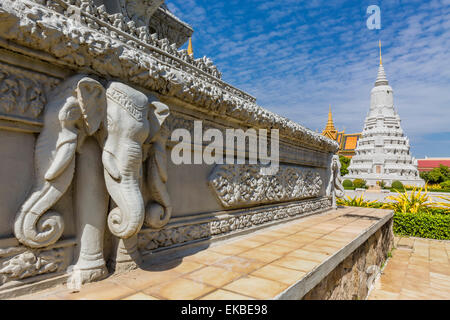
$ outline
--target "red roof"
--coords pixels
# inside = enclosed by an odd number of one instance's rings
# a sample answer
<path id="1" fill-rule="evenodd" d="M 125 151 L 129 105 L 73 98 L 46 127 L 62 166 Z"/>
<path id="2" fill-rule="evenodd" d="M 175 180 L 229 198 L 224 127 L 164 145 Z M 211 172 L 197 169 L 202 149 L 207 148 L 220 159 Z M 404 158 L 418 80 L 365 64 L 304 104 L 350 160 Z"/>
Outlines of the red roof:
<path id="1" fill-rule="evenodd" d="M 434 168 L 436 168 L 440 166 L 438 165 L 443 165 L 449 167 L 450 167 L 450 158 L 445 158 L 447 159 L 418 159 L 418 167 L 419 171 L 430 171 Z"/>

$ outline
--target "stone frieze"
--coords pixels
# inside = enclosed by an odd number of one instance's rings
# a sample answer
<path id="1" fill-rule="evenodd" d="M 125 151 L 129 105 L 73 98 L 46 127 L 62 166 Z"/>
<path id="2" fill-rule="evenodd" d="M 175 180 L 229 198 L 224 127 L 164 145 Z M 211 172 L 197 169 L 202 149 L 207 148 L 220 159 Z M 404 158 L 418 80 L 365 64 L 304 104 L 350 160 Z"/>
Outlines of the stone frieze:
<path id="1" fill-rule="evenodd" d="M 5 63 L 0 63 L 0 115 L 4 115 L 11 119 L 19 121 L 25 119 L 35 123 L 41 123 L 40 119 L 45 105 L 47 101 L 46 93 L 55 87 L 59 83 L 59 79 L 54 78 L 35 72 L 27 71 L 21 68 L 15 67 Z"/>
<path id="2" fill-rule="evenodd" d="M 260 172 L 261 165 L 254 165 L 250 164 L 240 165 L 219 165 L 215 167 L 209 178 L 209 183 L 223 207 L 227 208 L 290 201 L 319 196 L 323 183 L 322 179 L 319 173 L 315 170 L 286 165 L 280 165 L 278 172 L 274 175 L 262 175 Z"/>
<path id="3" fill-rule="evenodd" d="M 34 276 L 51 273 L 55 273 L 64 272 L 67 268 L 72 258 L 72 252 L 75 241 L 63 241 L 51 247 L 40 249 L 31 249 L 24 246 L 17 246 L 0 249 L 0 287 L 8 282 L 16 280 L 20 280 Z"/>

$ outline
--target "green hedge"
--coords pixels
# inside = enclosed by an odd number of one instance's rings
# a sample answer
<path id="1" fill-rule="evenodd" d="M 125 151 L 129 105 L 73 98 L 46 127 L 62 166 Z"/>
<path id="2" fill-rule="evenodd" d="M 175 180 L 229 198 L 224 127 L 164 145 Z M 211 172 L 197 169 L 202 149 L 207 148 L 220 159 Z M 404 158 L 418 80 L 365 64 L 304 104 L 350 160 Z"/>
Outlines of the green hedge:
<path id="1" fill-rule="evenodd" d="M 417 237 L 444 240 L 450 240 L 450 215 L 418 213 L 420 214 L 402 213 L 394 213 L 394 233 L 398 235 L 412 236 Z"/>
<path id="2" fill-rule="evenodd" d="M 349 188 L 353 187 L 353 182 L 351 180 L 347 179 L 345 180 L 344 180 L 342 184 L 344 187 L 345 188 Z"/>

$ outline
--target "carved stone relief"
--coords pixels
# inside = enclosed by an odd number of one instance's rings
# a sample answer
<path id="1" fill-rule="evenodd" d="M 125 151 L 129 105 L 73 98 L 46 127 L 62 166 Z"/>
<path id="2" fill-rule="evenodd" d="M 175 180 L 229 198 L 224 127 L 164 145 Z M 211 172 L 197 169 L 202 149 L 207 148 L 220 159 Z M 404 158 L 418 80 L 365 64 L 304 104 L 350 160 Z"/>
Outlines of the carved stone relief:
<path id="1" fill-rule="evenodd" d="M 157 145 L 163 143 L 158 135 L 162 124 L 169 113 L 167 106 L 127 85 L 119 82 L 110 82 L 106 89 L 99 81 L 84 75 L 76 75 L 67 79 L 56 88 L 46 106 L 44 118 L 44 127 L 37 140 L 35 150 L 35 172 L 32 192 L 22 206 L 17 214 L 14 226 L 15 237 L 23 244 L 32 248 L 42 248 L 53 244 L 59 239 L 64 229 L 64 222 L 61 215 L 52 208 L 67 191 L 75 179 L 74 198 L 74 206 L 78 229 L 78 245 L 79 251 L 74 271 L 83 283 L 103 277 L 107 272 L 103 255 L 103 237 L 108 209 L 108 197 L 111 196 L 117 206 L 108 215 L 108 226 L 113 235 L 125 239 L 135 236 L 144 223 L 146 213 L 140 186 L 142 178 L 141 171 L 143 159 L 142 146 L 147 139 Z M 168 175 L 157 169 L 162 166 L 158 160 L 156 172 L 152 177 L 156 179 L 159 174 Z M 162 223 L 155 216 L 152 220 L 164 225 L 170 217 L 170 210 Z M 149 104 L 155 109 L 150 110 Z M 169 205 L 165 201 L 162 205 Z"/>
<path id="2" fill-rule="evenodd" d="M 19 246 L 0 249 L 0 287 L 9 281 L 20 280 L 34 276 L 50 273 L 57 273 L 64 272 L 68 266 L 72 258 L 72 253 L 74 242 L 72 241 L 60 242 L 55 246 L 43 249 L 30 249 L 23 246 Z"/>
<path id="3" fill-rule="evenodd" d="M 330 199 L 326 198 L 317 198 L 319 199 L 307 200 L 291 204 L 284 204 L 268 208 L 255 208 L 239 213 L 235 213 L 231 215 L 214 216 L 207 219 L 198 219 L 197 222 L 184 225 L 171 227 L 170 225 L 165 228 L 157 231 L 150 229 L 142 229 L 138 235 L 139 239 L 139 249 L 142 254 L 150 253 L 153 250 L 202 239 L 207 239 L 216 236 L 247 229 L 274 221 L 286 219 L 308 213 L 318 212 L 329 209 L 331 205 Z M 196 221 L 196 217 L 191 217 L 191 221 Z"/>
<path id="4" fill-rule="evenodd" d="M 11 119 L 15 119 L 19 121 L 22 119 L 28 119 L 36 123 L 40 123 L 40 117 L 47 101 L 47 93 L 59 83 L 59 79 L 54 78 L 37 73 L 24 70 L 24 69 L 12 66 L 4 63 L 0 63 L 0 114 L 6 115 Z"/>
<path id="5" fill-rule="evenodd" d="M 274 175 L 264 175 L 260 174 L 260 165 L 246 165 L 217 165 L 213 171 L 209 178 L 209 183 L 223 207 L 228 208 L 232 207 L 264 204 L 277 202 L 290 201 L 319 196 L 323 183 L 320 174 L 314 170 L 285 165 L 280 165 L 278 172 Z"/>

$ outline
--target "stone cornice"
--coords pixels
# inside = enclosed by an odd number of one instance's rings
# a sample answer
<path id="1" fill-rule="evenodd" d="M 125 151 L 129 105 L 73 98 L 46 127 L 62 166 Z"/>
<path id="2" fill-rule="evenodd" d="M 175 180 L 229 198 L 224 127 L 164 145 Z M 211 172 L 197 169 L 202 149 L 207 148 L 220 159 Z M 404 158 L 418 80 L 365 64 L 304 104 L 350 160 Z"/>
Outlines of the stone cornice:
<path id="1" fill-rule="evenodd" d="M 52 63 L 78 70 L 88 71 L 99 75 L 107 79 L 118 79 L 199 106 L 208 113 L 237 119 L 245 125 L 256 128 L 279 129 L 281 135 L 288 137 L 302 145 L 310 146 L 314 149 L 336 152 L 339 148 L 337 143 L 296 123 L 262 108 L 255 103 L 255 99 L 242 91 L 229 85 L 205 71 L 168 52 L 173 49 L 169 46 L 165 47 L 166 51 L 150 45 L 136 37 L 115 27 L 111 22 L 104 22 L 79 8 L 78 11 L 61 0 L 50 1 L 42 0 L 31 1 L 23 0 L 3 0 L 0 4 L 0 37 L 28 48 L 47 53 L 53 59 Z M 79 16 L 72 17 L 77 11 Z"/>

